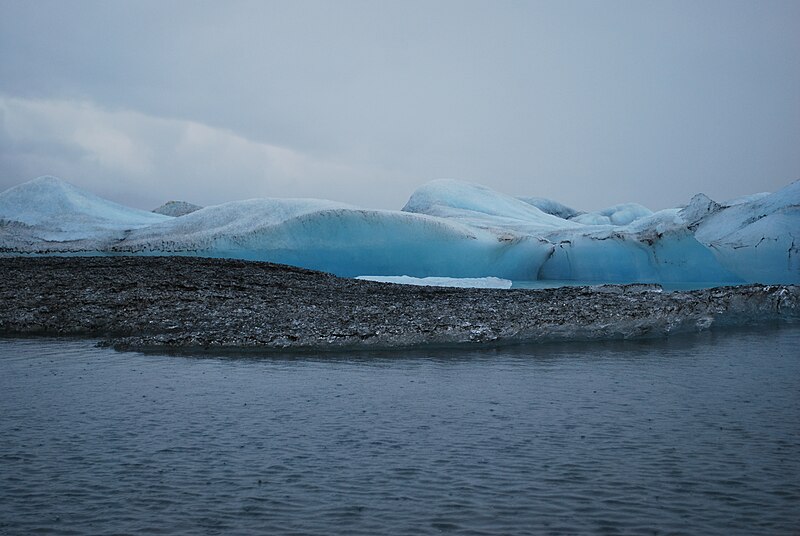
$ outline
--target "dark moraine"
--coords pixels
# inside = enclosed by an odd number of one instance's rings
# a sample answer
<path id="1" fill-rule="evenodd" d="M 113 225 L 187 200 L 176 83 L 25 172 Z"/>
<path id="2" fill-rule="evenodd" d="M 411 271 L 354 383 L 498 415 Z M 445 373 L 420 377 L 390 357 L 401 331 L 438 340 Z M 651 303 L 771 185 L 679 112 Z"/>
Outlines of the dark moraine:
<path id="1" fill-rule="evenodd" d="M 667 293 L 654 284 L 529 290 L 463 289 L 405 286 L 343 279 L 324 273 L 280 265 L 235 260 L 181 257 L 0 257 L 0 303 L 0 335 L 30 335 L 85 336 L 103 338 L 116 348 L 159 349 L 273 349 L 368 348 L 537 341 L 623 339 L 658 336 L 725 326 L 775 322 L 800 317 L 800 286 L 756 285 Z"/>

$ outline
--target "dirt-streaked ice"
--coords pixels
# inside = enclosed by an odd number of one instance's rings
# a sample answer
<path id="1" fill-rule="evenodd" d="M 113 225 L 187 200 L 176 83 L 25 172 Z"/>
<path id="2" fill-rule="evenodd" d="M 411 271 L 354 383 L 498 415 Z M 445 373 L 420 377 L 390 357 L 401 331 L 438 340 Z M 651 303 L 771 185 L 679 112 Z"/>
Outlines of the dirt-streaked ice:
<path id="1" fill-rule="evenodd" d="M 311 199 L 255 199 L 208 207 L 177 217 L 136 210 L 103 199 L 53 177 L 42 177 L 0 193 L 0 253 L 11 255 L 27 253 L 185 255 L 270 261 L 317 269 L 345 276 L 363 275 L 468 278 L 495 277 L 514 280 L 573 280 L 602 282 L 799 283 L 800 181 L 771 194 L 758 194 L 720 204 L 699 193 L 684 207 L 654 212 L 632 202 L 581 215 L 558 202 L 537 198 L 513 198 L 483 186 L 451 180 L 432 181 L 416 190 L 402 211 L 371 210 L 331 201 Z"/>

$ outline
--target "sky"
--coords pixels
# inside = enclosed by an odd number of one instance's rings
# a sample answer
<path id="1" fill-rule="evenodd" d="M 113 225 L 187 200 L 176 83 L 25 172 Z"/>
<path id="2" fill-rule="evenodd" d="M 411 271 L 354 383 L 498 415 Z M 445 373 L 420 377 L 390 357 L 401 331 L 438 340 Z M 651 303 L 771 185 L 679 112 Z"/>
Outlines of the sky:
<path id="1" fill-rule="evenodd" d="M 117 202 L 149 210 L 172 198 L 207 205 L 254 197 L 318 197 L 373 208 L 399 209 L 416 188 L 433 179 L 450 178 L 483 184 L 508 195 L 548 197 L 585 211 L 634 200 L 654 210 L 681 205 L 701 191 L 718 201 L 780 188 L 800 177 L 800 2 L 763 0 L 617 1 L 328 0 L 244 1 L 161 0 L 97 1 L 0 0 L 0 191 L 41 175 L 55 175 Z"/>

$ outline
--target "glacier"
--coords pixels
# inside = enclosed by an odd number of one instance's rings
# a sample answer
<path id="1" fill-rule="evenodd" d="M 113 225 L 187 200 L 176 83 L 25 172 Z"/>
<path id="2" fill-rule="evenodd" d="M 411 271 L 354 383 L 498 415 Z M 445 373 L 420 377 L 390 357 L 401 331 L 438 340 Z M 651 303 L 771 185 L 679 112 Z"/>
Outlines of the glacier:
<path id="1" fill-rule="evenodd" d="M 177 255 L 269 261 L 325 271 L 342 276 L 407 276 L 411 278 L 498 278 L 521 281 L 576 281 L 598 283 L 695 283 L 699 286 L 748 283 L 800 283 L 797 234 L 800 227 L 800 180 L 778 191 L 718 202 L 699 193 L 684 206 L 654 212 L 636 203 L 622 203 L 600 211 L 582 212 L 547 198 L 509 196 L 480 185 L 453 180 L 435 180 L 418 187 L 401 210 L 375 210 L 319 199 L 250 199 L 201 208 L 187 204 L 165 205 L 161 214 L 134 209 L 108 201 L 54 177 L 41 177 L 0 193 L 0 255 Z"/>

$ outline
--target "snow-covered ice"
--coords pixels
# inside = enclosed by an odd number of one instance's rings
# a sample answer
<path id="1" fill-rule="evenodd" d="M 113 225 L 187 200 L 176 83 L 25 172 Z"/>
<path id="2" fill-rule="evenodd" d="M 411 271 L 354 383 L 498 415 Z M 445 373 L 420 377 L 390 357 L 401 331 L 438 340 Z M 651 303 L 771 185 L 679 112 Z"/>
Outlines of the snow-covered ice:
<path id="1" fill-rule="evenodd" d="M 747 281 L 755 281 L 767 283 L 800 282 L 800 181 L 796 181 L 776 192 L 768 195 L 758 195 L 711 213 L 698 224 L 695 235 L 698 240 L 711 250 L 721 263 Z"/>
<path id="2" fill-rule="evenodd" d="M 150 226 L 170 218 L 163 215 L 131 208 L 106 200 L 55 177 L 44 176 L 11 188 L 0 194 L 0 220 L 18 223 L 28 231 L 31 240 L 66 242 L 102 236 L 121 236 L 119 232 Z"/>
<path id="3" fill-rule="evenodd" d="M 536 197 L 516 197 L 520 200 L 539 209 L 545 213 L 559 217 L 567 220 L 583 213 L 561 203 L 557 201 L 546 198 Z"/>
<path id="4" fill-rule="evenodd" d="M 800 260 L 797 235 L 800 228 L 800 181 L 771 194 L 759 194 L 719 203 L 699 193 L 683 207 L 654 212 L 635 203 L 620 204 L 601 211 L 581 213 L 558 202 L 540 198 L 515 198 L 478 185 L 451 180 L 432 181 L 414 192 L 402 211 L 370 210 L 332 201 L 312 199 L 254 199 L 201 208 L 181 215 L 182 205 L 165 209 L 169 216 L 129 208 L 103 199 L 53 177 L 42 177 L 0 193 L 0 250 L 3 254 L 44 253 L 182 255 L 247 259 L 285 263 L 351 277 L 362 275 L 456 278 L 606 282 L 696 283 L 800 283 Z"/>
<path id="5" fill-rule="evenodd" d="M 367 210 L 337 202 L 311 199 L 254 199 L 208 207 L 178 218 L 132 232 L 124 240 L 111 246 L 115 253 L 174 254 L 225 257 L 275 262 L 322 270 L 345 276 L 368 274 L 465 277 L 497 276 L 513 279 L 530 279 L 550 251 L 532 237 L 521 237 L 512 241 L 502 241 L 490 232 L 445 219 L 396 211 Z"/>
<path id="6" fill-rule="evenodd" d="M 502 236 L 508 233 L 529 234 L 545 230 L 572 228 L 579 228 L 580 224 L 568 221 L 563 218 L 546 213 L 535 206 L 516 198 L 502 194 L 484 186 L 453 180 L 436 180 L 423 185 L 414 192 L 402 210 L 406 212 L 422 214 L 459 222 L 474 227 L 484 228 Z"/>
<path id="7" fill-rule="evenodd" d="M 60 252 L 81 253 L 89 251 L 99 251 L 109 244 L 123 239 L 131 230 L 149 226 L 171 218 L 166 216 L 124 206 L 99 197 L 55 177 L 44 176 L 11 188 L 0 194 L 0 252 L 17 253 L 56 253 Z"/>
<path id="8" fill-rule="evenodd" d="M 623 203 L 598 211 L 581 214 L 572 217 L 570 220 L 588 225 L 611 225 L 620 226 L 627 225 L 639 219 L 652 215 L 654 213 L 645 207 L 636 203 Z"/>

